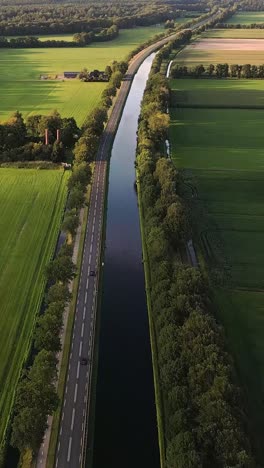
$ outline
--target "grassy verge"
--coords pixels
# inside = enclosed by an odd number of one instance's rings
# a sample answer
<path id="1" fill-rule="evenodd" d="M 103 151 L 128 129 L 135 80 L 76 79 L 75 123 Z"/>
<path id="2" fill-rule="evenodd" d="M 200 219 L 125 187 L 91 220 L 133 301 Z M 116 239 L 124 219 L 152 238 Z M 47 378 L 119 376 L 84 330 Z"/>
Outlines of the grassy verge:
<path id="1" fill-rule="evenodd" d="M 89 204 L 91 189 L 91 185 L 89 185 L 87 190 L 86 203 L 87 205 L 84 209 L 84 215 L 82 224 L 79 248 L 77 260 L 77 275 L 74 280 L 73 284 L 72 299 L 70 306 L 68 319 L 64 346 L 58 385 L 58 394 L 60 401 L 59 407 L 54 414 L 53 418 L 50 441 L 46 468 L 53 468 L 55 459 L 58 435 L 64 392 L 65 383 L 68 366 L 69 356 L 72 337 L 72 333 L 78 292 L 80 275 L 86 229 L 89 210 L 88 202 Z"/>
<path id="2" fill-rule="evenodd" d="M 153 370 L 155 393 L 156 410 L 158 429 L 158 435 L 160 454 L 160 460 L 161 468 L 165 468 L 165 442 L 164 419 L 163 401 L 161 389 L 159 383 L 158 353 L 156 335 L 152 309 L 150 292 L 151 282 L 151 277 L 149 261 L 143 221 L 144 218 L 143 213 L 143 207 L 141 202 L 140 185 L 138 174 L 136 172 L 137 184 L 137 190 L 140 221 L 140 225 L 142 244 L 143 258 L 145 279 L 147 304 L 148 312 L 149 326 L 151 347 Z"/>

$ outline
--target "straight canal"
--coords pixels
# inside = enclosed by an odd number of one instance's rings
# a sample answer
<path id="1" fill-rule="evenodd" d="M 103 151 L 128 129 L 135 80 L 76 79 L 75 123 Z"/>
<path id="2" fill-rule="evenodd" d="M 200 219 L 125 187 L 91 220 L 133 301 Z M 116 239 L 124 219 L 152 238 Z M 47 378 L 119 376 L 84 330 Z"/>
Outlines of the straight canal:
<path id="1" fill-rule="evenodd" d="M 113 146 L 110 165 L 104 269 L 99 350 L 99 358 L 95 417 L 94 468 L 156 468 L 160 467 L 151 352 L 142 257 L 142 251 L 137 198 L 134 186 L 135 178 L 135 168 L 136 134 L 141 102 L 154 55 L 153 53 L 141 65 L 135 77 L 125 106 Z"/>

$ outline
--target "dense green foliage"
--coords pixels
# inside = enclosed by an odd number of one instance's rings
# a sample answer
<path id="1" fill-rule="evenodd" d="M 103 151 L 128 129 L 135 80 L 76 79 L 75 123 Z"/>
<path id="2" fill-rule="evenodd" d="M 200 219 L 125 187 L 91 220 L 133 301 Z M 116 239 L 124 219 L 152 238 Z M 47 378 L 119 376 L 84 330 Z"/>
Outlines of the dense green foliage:
<path id="1" fill-rule="evenodd" d="M 169 19 L 173 19 L 180 16 L 179 11 L 168 4 L 162 3 L 117 3 L 115 4 L 106 2 L 87 5 L 58 5 L 54 6 L 40 5 L 24 5 L 19 8 L 7 6 L 1 8 L 0 29 L 2 35 L 24 35 L 53 34 L 68 33 L 93 32 L 94 34 L 101 33 L 102 28 L 107 29 L 114 25 L 120 28 L 129 28 L 137 26 L 147 26 L 163 22 Z"/>
<path id="2" fill-rule="evenodd" d="M 68 174 L 58 170 L 6 169 L 1 168 L 0 204 L 1 212 L 1 230 L 0 235 L 1 257 L 0 261 L 1 331 L 0 404 L 1 419 L 0 424 L 0 436 L 2 448 L 4 434 L 7 424 L 17 382 L 22 366 L 26 359 L 30 344 L 35 318 L 39 308 L 45 282 L 45 268 L 54 250 L 66 197 L 66 185 Z"/>
<path id="3" fill-rule="evenodd" d="M 249 467 L 254 466 L 245 429 L 245 418 L 240 390 L 236 383 L 232 361 L 226 350 L 226 345 L 222 330 L 210 313 L 210 303 L 207 292 L 208 287 L 199 270 L 182 263 L 180 259 L 184 252 L 186 242 L 191 236 L 190 222 L 188 209 L 180 193 L 182 182 L 181 177 L 170 160 L 162 157 L 163 142 L 167 134 L 169 116 L 165 113 L 168 100 L 167 82 L 158 72 L 159 57 L 157 57 L 144 96 L 138 132 L 137 166 L 144 217 L 143 221 L 151 275 L 150 293 L 151 301 L 151 312 L 157 338 L 159 375 L 163 398 L 166 445 L 166 466 L 170 468 L 201 467 Z"/>

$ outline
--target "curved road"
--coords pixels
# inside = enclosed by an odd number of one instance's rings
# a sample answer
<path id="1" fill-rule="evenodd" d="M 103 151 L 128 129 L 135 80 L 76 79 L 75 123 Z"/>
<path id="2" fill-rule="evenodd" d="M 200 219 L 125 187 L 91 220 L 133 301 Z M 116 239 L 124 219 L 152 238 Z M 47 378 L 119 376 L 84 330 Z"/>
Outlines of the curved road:
<path id="1" fill-rule="evenodd" d="M 105 205 L 107 166 L 109 162 L 111 148 L 127 96 L 135 73 L 145 58 L 171 40 L 176 33 L 148 47 L 134 56 L 129 66 L 126 77 L 122 84 L 116 101 L 107 125 L 103 134 L 95 164 L 87 225 L 77 303 L 67 378 L 65 389 L 55 464 L 55 468 L 75 468 L 84 466 L 86 431 L 89 414 L 91 378 L 96 318 L 98 283 L 99 275 L 91 276 L 92 271 L 99 272 L 101 260 L 101 242 L 103 231 L 103 221 Z M 189 29 L 195 29 L 201 26 L 207 19 Z M 87 365 L 81 364 L 81 358 L 87 359 Z"/>

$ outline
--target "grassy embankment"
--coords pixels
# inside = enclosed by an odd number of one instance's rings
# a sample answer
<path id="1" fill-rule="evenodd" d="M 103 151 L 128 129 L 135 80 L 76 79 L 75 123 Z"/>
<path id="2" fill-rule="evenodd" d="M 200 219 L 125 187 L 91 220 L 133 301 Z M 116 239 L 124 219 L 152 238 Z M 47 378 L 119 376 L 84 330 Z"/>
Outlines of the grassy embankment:
<path id="1" fill-rule="evenodd" d="M 0 333 L 1 348 L 0 353 L 0 411 L 1 415 L 0 426 L 0 440 L 2 441 L 13 399 L 15 387 L 22 367 L 29 350 L 34 322 L 42 298 L 45 281 L 45 267 L 53 254 L 57 238 L 66 196 L 66 185 L 68 174 L 60 170 L 0 169 L 1 180 L 0 191 L 0 208 L 1 214 L 0 247 L 1 251 L 0 262 L 0 291 L 1 303 L 0 318 L 1 322 Z"/>
<path id="2" fill-rule="evenodd" d="M 219 318 L 225 328 L 230 349 L 235 357 L 238 372 L 246 391 L 249 409 L 252 416 L 256 449 L 259 453 L 259 464 L 263 464 L 263 455 L 264 365 L 264 260 L 263 255 L 264 221 L 263 203 L 264 199 L 263 128 L 264 110 L 232 109 L 232 105 L 242 104 L 253 105 L 263 102 L 264 88 L 263 81 L 247 80 L 236 81 L 180 80 L 175 80 L 171 82 L 172 88 L 183 94 L 187 102 L 212 106 L 221 103 L 231 108 L 223 109 L 171 109 L 171 123 L 170 136 L 173 158 L 177 167 L 184 170 L 186 182 L 197 189 L 197 198 L 192 198 L 194 221 L 196 227 L 198 244 L 210 268 L 212 277 L 217 278 L 213 283 L 214 296 Z"/>
<path id="3" fill-rule="evenodd" d="M 105 83 L 83 83 L 78 80 L 73 80 L 65 82 L 53 81 L 44 81 L 39 79 L 41 74 L 55 75 L 67 71 L 79 71 L 85 67 L 89 69 L 102 69 L 113 60 L 122 60 L 139 44 L 164 31 L 164 26 L 152 26 L 150 27 L 143 27 L 127 30 L 121 30 L 119 37 L 112 41 L 105 43 L 95 43 L 83 48 L 66 48 L 58 49 L 54 48 L 34 49 L 0 49 L 0 65 L 1 69 L 0 84 L 0 97 L 1 103 L 0 116 L 1 120 L 7 119 L 11 113 L 18 109 L 26 116 L 32 114 L 47 114 L 55 108 L 60 112 L 63 117 L 74 117 L 80 126 L 88 113 L 99 103 L 101 94 L 106 85 Z"/>

